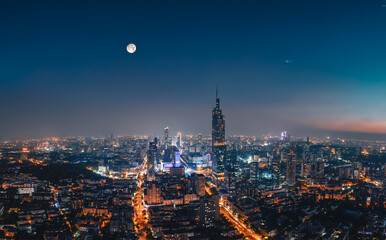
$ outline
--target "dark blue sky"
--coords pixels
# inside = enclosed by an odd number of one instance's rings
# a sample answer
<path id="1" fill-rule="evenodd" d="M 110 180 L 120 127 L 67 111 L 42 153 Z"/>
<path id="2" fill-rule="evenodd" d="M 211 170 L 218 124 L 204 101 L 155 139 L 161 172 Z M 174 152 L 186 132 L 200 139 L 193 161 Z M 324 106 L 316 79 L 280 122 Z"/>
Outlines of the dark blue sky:
<path id="1" fill-rule="evenodd" d="M 226 118 L 226 134 L 260 135 L 268 132 L 276 134 L 285 129 L 298 136 L 311 134 L 322 135 L 337 131 L 386 133 L 386 7 L 382 7 L 386 0 L 338 0 L 194 1 L 184 0 L 166 1 L 28 1 L 2 0 L 0 6 L 0 138 L 91 135 L 126 134 L 161 134 L 163 127 L 168 126 L 175 132 L 210 134 L 211 110 L 215 103 L 215 85 L 219 86 L 222 107 Z M 126 53 L 125 46 L 131 42 L 137 44 L 137 51 L 133 54 Z"/>

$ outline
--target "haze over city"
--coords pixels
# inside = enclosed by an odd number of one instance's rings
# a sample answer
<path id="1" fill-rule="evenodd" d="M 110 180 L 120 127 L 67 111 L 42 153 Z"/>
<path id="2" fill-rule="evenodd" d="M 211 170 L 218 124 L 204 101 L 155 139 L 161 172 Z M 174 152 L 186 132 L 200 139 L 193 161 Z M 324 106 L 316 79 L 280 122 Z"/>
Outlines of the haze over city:
<path id="1" fill-rule="evenodd" d="M 270 133 L 277 136 L 284 129 L 297 136 L 333 136 L 385 139 L 386 127 L 385 95 L 386 27 L 386 8 L 382 7 L 384 0 L 356 1 L 286 1 L 224 1 L 221 5 L 216 1 L 115 1 L 109 3 L 102 1 L 1 1 L 0 6 L 0 66 L 0 111 L 0 139 L 30 138 L 50 136 L 107 136 L 111 134 L 124 135 L 162 135 L 161 129 L 167 125 L 174 132 L 210 134 L 210 109 L 213 103 L 215 88 L 217 84 L 227 122 L 227 133 L 239 135 L 261 135 Z M 128 43 L 135 43 L 138 49 L 132 55 L 125 50 Z"/>
<path id="2" fill-rule="evenodd" d="M 28 0 L 0 0 L 0 240 L 295 240 L 346 240 L 353 239 L 384 240 L 386 236 L 386 83 L 386 0 L 93 0 Z"/>

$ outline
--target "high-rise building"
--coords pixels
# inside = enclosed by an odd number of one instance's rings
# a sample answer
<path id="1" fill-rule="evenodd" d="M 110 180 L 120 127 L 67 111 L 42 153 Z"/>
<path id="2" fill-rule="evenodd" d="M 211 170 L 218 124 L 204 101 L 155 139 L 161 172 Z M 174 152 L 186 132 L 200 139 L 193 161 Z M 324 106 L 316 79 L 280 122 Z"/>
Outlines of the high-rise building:
<path id="1" fill-rule="evenodd" d="M 148 173 L 147 178 L 148 181 L 151 181 L 155 179 L 155 169 L 154 162 L 155 164 L 155 159 L 153 151 L 149 150 L 148 149 L 147 156 L 147 169 Z"/>
<path id="2" fill-rule="evenodd" d="M 212 112 L 212 143 L 214 146 L 223 145 L 225 142 L 225 119 L 220 108 L 220 100 L 218 96 L 218 92 L 216 88 L 216 105 Z"/>
<path id="3" fill-rule="evenodd" d="M 180 131 L 179 133 L 178 131 L 177 136 L 176 144 L 179 149 L 181 149 L 182 145 L 182 135 Z"/>
<path id="4" fill-rule="evenodd" d="M 192 180 L 193 186 L 192 186 L 194 193 L 195 193 L 199 196 L 205 196 L 205 176 L 202 174 L 193 174 L 192 176 Z"/>
<path id="5" fill-rule="evenodd" d="M 281 134 L 281 141 L 288 142 L 290 141 L 290 135 L 287 131 L 283 131 Z"/>
<path id="6" fill-rule="evenodd" d="M 155 163 L 158 163 L 159 161 L 159 155 L 158 146 L 159 141 L 157 137 L 155 137 L 153 141 L 149 143 L 149 150 L 154 152 Z"/>
<path id="7" fill-rule="evenodd" d="M 146 189 L 145 188 L 144 195 L 144 199 L 146 203 L 147 204 L 151 205 L 156 204 L 161 204 L 162 201 L 161 196 L 161 188 L 157 182 L 153 181 L 152 182 L 151 181 Z"/>
<path id="8" fill-rule="evenodd" d="M 198 144 L 201 145 L 202 145 L 202 133 L 198 133 Z"/>
<path id="9" fill-rule="evenodd" d="M 254 161 L 250 163 L 250 179 L 252 183 L 257 184 L 259 180 L 259 163 L 258 161 Z"/>
<path id="10" fill-rule="evenodd" d="M 352 177 L 352 171 L 351 166 L 350 166 L 344 165 L 346 166 L 339 167 L 339 179 L 351 179 Z"/>
<path id="11" fill-rule="evenodd" d="M 167 149 L 165 149 L 163 157 L 164 162 L 170 163 L 174 166 L 177 159 L 177 162 L 180 161 L 180 156 L 178 153 L 176 157 L 176 152 L 179 152 L 178 148 L 175 146 L 171 146 Z M 175 158 L 177 157 L 178 159 Z"/>
<path id="12" fill-rule="evenodd" d="M 313 162 L 312 165 L 311 174 L 313 178 L 315 178 L 319 179 L 324 178 L 324 162 L 320 161 L 316 162 Z"/>
<path id="13" fill-rule="evenodd" d="M 174 159 L 173 163 L 174 161 L 174 166 L 176 167 L 180 167 L 181 163 L 180 155 L 180 151 L 177 149 L 174 154 Z"/>
<path id="14" fill-rule="evenodd" d="M 296 181 L 296 150 L 294 147 L 290 147 L 287 151 L 286 164 L 286 180 L 287 184 L 292 186 L 295 185 Z"/>
<path id="15" fill-rule="evenodd" d="M 169 136 L 169 129 L 170 128 L 166 127 L 164 129 L 164 138 L 165 142 L 166 142 Z"/>
<path id="16" fill-rule="evenodd" d="M 312 173 L 312 167 L 313 167 L 312 163 L 308 163 L 302 162 L 301 167 L 301 176 L 304 177 L 310 177 Z"/>
<path id="17" fill-rule="evenodd" d="M 210 196 L 205 196 L 200 198 L 200 202 L 199 219 L 201 225 L 205 227 L 213 227 L 220 217 L 220 212 L 219 201 L 220 197 L 218 194 L 214 194 Z"/>
<path id="18" fill-rule="evenodd" d="M 225 170 L 224 179 L 225 177 L 225 187 L 229 194 L 232 196 L 235 194 L 236 188 L 236 184 L 237 178 L 236 173 L 236 169 L 232 168 L 229 168 Z"/>
<path id="19" fill-rule="evenodd" d="M 310 146 L 309 141 L 309 137 L 307 137 L 307 141 L 304 147 L 303 154 L 303 163 L 309 163 L 311 160 Z"/>
<path id="20" fill-rule="evenodd" d="M 153 142 L 152 140 L 149 144 L 149 149 L 147 153 L 147 168 L 148 172 L 147 179 L 149 181 L 151 181 L 155 179 L 155 167 L 157 152 L 157 138 L 155 138 Z"/>
<path id="21" fill-rule="evenodd" d="M 164 141 L 165 147 L 164 145 L 165 149 L 171 148 L 170 147 L 172 144 L 172 139 L 173 138 L 169 137 L 169 129 L 167 126 L 164 130 Z"/>
<path id="22" fill-rule="evenodd" d="M 386 164 L 385 162 L 384 167 L 383 181 L 383 185 L 381 186 L 383 186 L 383 190 L 386 191 Z"/>
<path id="23" fill-rule="evenodd" d="M 212 111 L 212 152 L 213 174 L 214 180 L 217 185 L 224 181 L 224 173 L 226 165 L 225 160 L 226 162 L 226 155 L 225 132 L 225 119 L 220 108 L 220 100 L 218 97 L 218 92 L 216 87 L 216 105 Z"/>
<path id="24" fill-rule="evenodd" d="M 307 141 L 304 147 L 303 152 L 302 160 L 301 165 L 301 175 L 302 177 L 306 177 L 310 175 L 311 173 L 311 155 L 310 150 L 309 137 L 307 137 Z"/>
<path id="25" fill-rule="evenodd" d="M 20 155 L 20 159 L 21 161 L 25 161 L 28 160 L 28 152 L 29 152 L 27 147 L 23 147 Z"/>

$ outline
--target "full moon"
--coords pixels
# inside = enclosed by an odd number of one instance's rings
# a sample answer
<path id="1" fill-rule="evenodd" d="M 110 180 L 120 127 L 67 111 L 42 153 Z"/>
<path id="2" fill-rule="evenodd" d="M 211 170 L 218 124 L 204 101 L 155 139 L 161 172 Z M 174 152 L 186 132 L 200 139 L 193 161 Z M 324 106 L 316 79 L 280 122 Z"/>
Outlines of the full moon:
<path id="1" fill-rule="evenodd" d="M 136 45 L 132 43 L 131 42 L 128 46 L 127 44 L 127 52 L 132 53 L 134 53 L 136 50 Z"/>

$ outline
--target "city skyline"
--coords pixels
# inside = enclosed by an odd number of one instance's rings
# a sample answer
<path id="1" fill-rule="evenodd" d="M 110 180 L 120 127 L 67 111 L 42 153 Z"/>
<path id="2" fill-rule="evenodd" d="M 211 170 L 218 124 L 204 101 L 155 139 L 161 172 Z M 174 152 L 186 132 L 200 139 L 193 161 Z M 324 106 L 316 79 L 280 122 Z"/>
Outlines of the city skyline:
<path id="1" fill-rule="evenodd" d="M 384 107 L 386 86 L 386 0 L 223 0 L 114 0 L 110 1 L 66 0 L 46 1 L 2 0 L 0 7 L 0 240 L 38 239 L 59 240 L 263 240 L 386 239 L 386 111 Z"/>
<path id="2" fill-rule="evenodd" d="M 275 0 L 268 3 L 264 1 L 245 1 L 243 5 L 228 1 L 220 6 L 213 1 L 197 1 L 184 4 L 171 1 L 160 3 L 156 1 L 142 2 L 115 2 L 109 5 L 102 2 L 41 2 L 5 1 L 0 3 L 0 28 L 4 34 L 0 41 L 0 62 L 3 67 L 0 72 L 0 108 L 3 114 L 0 120 L 0 139 L 32 138 L 58 136 L 91 136 L 160 134 L 165 126 L 187 133 L 210 133 L 209 120 L 214 88 L 218 84 L 227 115 L 227 132 L 231 135 L 260 135 L 270 133 L 275 135 L 286 130 L 297 136 L 329 136 L 386 139 L 386 112 L 382 107 L 386 86 L 383 80 L 386 76 L 384 68 L 386 50 L 384 45 L 386 13 L 382 0 L 360 1 L 299 1 L 293 2 Z M 131 55 L 125 50 L 128 43 L 137 44 L 137 51 Z M 126 9 L 136 9 L 127 13 Z"/>

